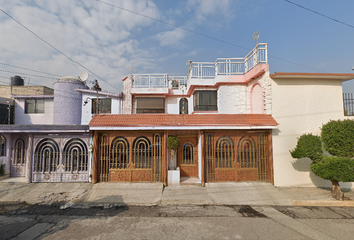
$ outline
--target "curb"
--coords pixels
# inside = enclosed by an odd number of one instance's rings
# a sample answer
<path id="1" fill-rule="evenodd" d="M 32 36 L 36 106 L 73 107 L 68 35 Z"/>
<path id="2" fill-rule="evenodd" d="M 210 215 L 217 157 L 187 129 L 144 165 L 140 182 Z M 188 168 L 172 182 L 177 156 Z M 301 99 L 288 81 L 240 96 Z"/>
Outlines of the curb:
<path id="1" fill-rule="evenodd" d="M 294 206 L 319 206 L 338 207 L 354 207 L 354 201 L 339 201 L 341 200 L 335 201 L 329 201 L 311 200 L 301 200 L 299 201 L 293 201 L 292 204 Z"/>

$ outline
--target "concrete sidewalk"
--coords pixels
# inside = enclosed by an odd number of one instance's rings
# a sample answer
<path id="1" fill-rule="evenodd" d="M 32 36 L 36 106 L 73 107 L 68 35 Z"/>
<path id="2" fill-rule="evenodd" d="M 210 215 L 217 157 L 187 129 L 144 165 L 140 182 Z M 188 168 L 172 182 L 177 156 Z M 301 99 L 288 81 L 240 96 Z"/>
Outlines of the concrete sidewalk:
<path id="1" fill-rule="evenodd" d="M 30 204 L 42 204 L 63 203 L 66 207 L 75 205 L 80 206 L 123 205 L 145 205 L 168 204 L 187 204 L 210 205 L 260 205 L 264 206 L 269 205 L 292 206 L 343 206 L 354 207 L 354 201 L 349 200 L 343 201 L 337 201 L 330 197 L 330 189 L 325 189 L 310 187 L 306 188 L 294 187 L 275 187 L 269 183 L 259 182 L 241 182 L 207 183 L 205 187 L 190 185 L 178 185 L 168 186 L 164 188 L 162 183 L 100 183 L 96 184 L 86 183 L 34 183 L 28 184 L 24 182 L 23 178 L 13 178 L 0 181 L 0 202 L 26 202 Z M 354 199 L 354 191 L 347 191 L 344 196 Z"/>

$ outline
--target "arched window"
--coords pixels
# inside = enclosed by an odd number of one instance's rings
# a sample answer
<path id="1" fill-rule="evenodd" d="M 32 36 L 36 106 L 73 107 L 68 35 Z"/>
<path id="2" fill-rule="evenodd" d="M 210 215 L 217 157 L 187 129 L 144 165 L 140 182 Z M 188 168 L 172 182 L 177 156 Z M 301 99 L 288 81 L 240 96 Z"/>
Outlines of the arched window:
<path id="1" fill-rule="evenodd" d="M 55 172 L 59 163 L 60 155 L 59 147 L 58 143 L 54 140 L 52 139 L 46 138 L 44 139 L 43 139 L 37 144 L 35 152 L 34 167 L 34 172 Z"/>
<path id="2" fill-rule="evenodd" d="M 185 98 L 181 98 L 180 101 L 179 105 L 180 107 L 180 114 L 188 114 L 188 100 Z"/>
<path id="3" fill-rule="evenodd" d="M 234 145 L 232 139 L 228 136 L 222 136 L 217 140 L 216 147 L 215 158 L 216 156 L 216 167 L 219 168 L 231 168 L 233 164 L 234 160 Z"/>
<path id="4" fill-rule="evenodd" d="M 26 163 L 25 152 L 25 143 L 24 139 L 20 138 L 16 140 L 15 145 L 14 157 L 16 165 L 17 164 L 24 164 Z"/>
<path id="5" fill-rule="evenodd" d="M 194 148 L 192 144 L 187 142 L 187 143 L 184 144 L 183 149 L 182 164 L 194 164 L 194 160 L 193 156 Z"/>
<path id="6" fill-rule="evenodd" d="M 133 143 L 133 163 L 135 164 L 135 168 L 138 168 L 142 169 L 151 168 L 151 144 L 148 138 L 141 136 L 135 139 Z"/>
<path id="7" fill-rule="evenodd" d="M 6 156 L 6 139 L 1 133 L 0 136 L 0 156 Z"/>
<path id="8" fill-rule="evenodd" d="M 115 138 L 112 142 L 111 147 L 111 168 L 120 169 L 126 169 L 129 161 L 129 143 L 125 137 L 120 136 Z"/>
<path id="9" fill-rule="evenodd" d="M 253 168 L 257 167 L 256 152 L 256 147 L 255 142 L 252 137 L 248 136 L 243 136 L 240 140 L 238 144 L 238 161 L 240 165 L 241 168 Z"/>
<path id="10" fill-rule="evenodd" d="M 77 138 L 73 138 L 66 143 L 64 149 L 64 156 L 63 163 L 65 172 L 86 172 L 88 168 L 88 154 L 87 147 L 85 143 L 82 139 Z"/>

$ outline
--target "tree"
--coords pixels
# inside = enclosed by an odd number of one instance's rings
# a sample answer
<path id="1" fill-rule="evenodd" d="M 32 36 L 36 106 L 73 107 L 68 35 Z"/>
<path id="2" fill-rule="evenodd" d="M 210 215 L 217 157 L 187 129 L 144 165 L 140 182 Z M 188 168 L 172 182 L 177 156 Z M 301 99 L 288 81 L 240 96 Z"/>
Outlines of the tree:
<path id="1" fill-rule="evenodd" d="M 302 158 L 309 157 L 312 161 L 310 168 L 313 173 L 317 176 L 324 179 L 332 181 L 332 196 L 337 199 L 342 199 L 344 195 L 340 189 L 339 182 L 350 182 L 354 181 L 354 121 L 350 120 L 343 120 L 333 121 L 333 120 L 323 125 L 321 131 L 321 137 L 310 134 L 302 134 L 298 140 L 296 148 L 290 152 L 293 158 Z M 322 146 L 331 156 L 325 156 L 322 149 Z"/>

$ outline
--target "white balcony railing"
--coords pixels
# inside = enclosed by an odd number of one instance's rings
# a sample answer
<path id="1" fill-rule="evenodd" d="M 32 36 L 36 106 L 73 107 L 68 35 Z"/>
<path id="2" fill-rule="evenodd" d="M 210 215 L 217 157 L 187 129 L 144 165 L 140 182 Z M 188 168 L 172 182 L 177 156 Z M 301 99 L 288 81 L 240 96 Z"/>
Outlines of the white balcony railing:
<path id="1" fill-rule="evenodd" d="M 259 43 L 250 53 L 247 54 L 245 58 L 218 58 L 215 63 L 205 62 L 191 62 L 188 77 L 188 79 L 201 79 L 214 78 L 218 75 L 233 75 L 244 74 L 246 73 L 259 64 L 267 63 L 267 44 L 263 43 Z"/>
<path id="2" fill-rule="evenodd" d="M 187 79 L 212 79 L 219 75 L 238 75 L 245 74 L 259 64 L 267 64 L 267 43 L 260 43 L 243 58 L 219 58 L 214 62 L 194 62 L 190 61 L 188 76 L 168 76 L 168 74 L 133 74 L 133 88 L 168 88 L 177 89 L 181 86 L 187 86 Z"/>
<path id="3" fill-rule="evenodd" d="M 168 74 L 134 74 L 133 77 L 133 88 L 169 88 L 176 89 L 183 85 L 185 85 L 186 87 L 187 81 L 187 77 L 185 76 L 168 76 Z"/>

